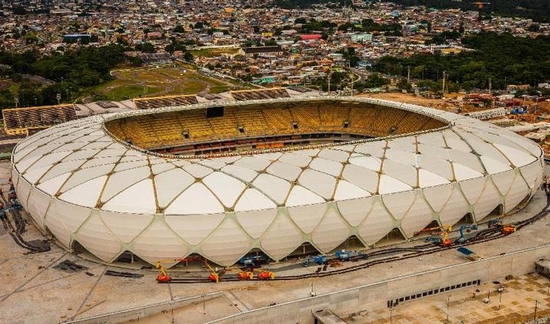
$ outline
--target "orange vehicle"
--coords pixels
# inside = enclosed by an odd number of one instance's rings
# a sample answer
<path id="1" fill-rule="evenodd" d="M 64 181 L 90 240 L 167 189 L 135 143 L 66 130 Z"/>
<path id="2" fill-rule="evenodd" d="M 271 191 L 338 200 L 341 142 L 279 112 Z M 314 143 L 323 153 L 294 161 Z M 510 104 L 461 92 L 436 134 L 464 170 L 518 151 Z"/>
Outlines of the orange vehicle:
<path id="1" fill-rule="evenodd" d="M 248 271 L 243 271 L 238 273 L 238 279 L 241 280 L 249 280 L 253 279 L 253 273 Z"/>
<path id="2" fill-rule="evenodd" d="M 259 280 L 273 280 L 275 278 L 275 274 L 272 272 L 266 271 L 262 271 L 258 273 L 257 278 Z"/>
<path id="3" fill-rule="evenodd" d="M 516 232 L 516 226 L 514 225 L 509 224 L 507 225 L 502 225 L 501 232 L 506 235 Z"/>

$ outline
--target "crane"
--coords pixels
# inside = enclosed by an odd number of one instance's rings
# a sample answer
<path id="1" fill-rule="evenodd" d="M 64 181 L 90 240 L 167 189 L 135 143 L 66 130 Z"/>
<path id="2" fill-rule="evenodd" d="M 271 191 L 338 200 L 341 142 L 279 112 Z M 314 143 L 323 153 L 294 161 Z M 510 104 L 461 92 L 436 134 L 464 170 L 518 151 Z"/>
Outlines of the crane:
<path id="1" fill-rule="evenodd" d="M 447 247 L 451 245 L 452 241 L 448 238 L 449 233 L 452 231 L 452 225 L 445 225 L 441 227 L 440 226 L 441 234 L 438 236 L 431 236 L 426 238 L 426 241 L 432 241 L 436 243 L 441 246 Z"/>
<path id="2" fill-rule="evenodd" d="M 219 282 L 219 276 L 217 272 L 210 266 L 206 259 L 204 259 L 204 263 L 206 267 L 210 270 L 211 274 L 209 276 L 210 281 L 217 283 Z"/>
<path id="3" fill-rule="evenodd" d="M 157 282 L 162 283 L 167 283 L 171 281 L 172 279 L 168 273 L 164 265 L 161 264 L 166 263 L 178 263 L 186 260 L 184 259 L 186 258 L 179 258 L 177 259 L 176 259 L 159 260 L 155 262 L 155 268 L 159 270 L 161 272 L 160 273 L 157 277 Z"/>

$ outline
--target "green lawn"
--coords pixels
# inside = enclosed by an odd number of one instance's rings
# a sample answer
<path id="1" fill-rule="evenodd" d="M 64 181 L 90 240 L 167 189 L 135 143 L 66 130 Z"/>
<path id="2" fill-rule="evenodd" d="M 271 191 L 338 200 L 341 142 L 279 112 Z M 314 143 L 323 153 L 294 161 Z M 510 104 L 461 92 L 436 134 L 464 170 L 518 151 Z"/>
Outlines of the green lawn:
<path id="1" fill-rule="evenodd" d="M 221 81 L 201 74 L 192 66 L 183 65 L 176 67 L 165 67 L 155 68 L 151 67 L 131 68 L 127 68 L 113 71 L 114 80 L 98 87 L 92 89 L 82 97 L 91 96 L 97 98 L 103 98 L 108 100 L 117 101 L 141 97 L 150 97 L 170 95 L 191 95 L 199 93 L 209 87 L 211 93 L 220 93 L 225 91 L 251 88 L 230 80 L 225 80 Z"/>

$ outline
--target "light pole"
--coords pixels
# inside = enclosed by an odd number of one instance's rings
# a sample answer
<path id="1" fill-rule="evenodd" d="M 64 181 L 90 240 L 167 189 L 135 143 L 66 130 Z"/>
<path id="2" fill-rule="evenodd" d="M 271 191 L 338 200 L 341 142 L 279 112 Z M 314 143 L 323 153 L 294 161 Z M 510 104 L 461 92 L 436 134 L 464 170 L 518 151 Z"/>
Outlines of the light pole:
<path id="1" fill-rule="evenodd" d="M 535 300 L 535 303 L 534 316 L 533 320 L 536 320 L 537 316 L 537 312 L 538 300 Z"/>
<path id="2" fill-rule="evenodd" d="M 327 78 L 328 90 L 328 94 L 330 97 L 330 86 L 331 78 L 333 71 L 331 68 Z"/>
<path id="3" fill-rule="evenodd" d="M 450 294 L 447 298 L 447 308 L 446 323 L 449 323 L 449 315 L 450 303 L 450 299 L 451 295 Z"/>

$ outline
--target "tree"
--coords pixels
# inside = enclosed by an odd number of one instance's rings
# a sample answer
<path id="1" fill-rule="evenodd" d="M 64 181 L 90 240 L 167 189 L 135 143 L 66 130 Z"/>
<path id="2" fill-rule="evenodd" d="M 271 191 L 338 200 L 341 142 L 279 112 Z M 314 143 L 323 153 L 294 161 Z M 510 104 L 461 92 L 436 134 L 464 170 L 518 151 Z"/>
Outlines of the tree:
<path id="1" fill-rule="evenodd" d="M 185 52 L 183 57 L 185 61 L 189 62 L 193 62 L 194 60 L 194 56 L 189 52 Z"/>
<path id="2" fill-rule="evenodd" d="M 19 5 L 14 7 L 12 12 L 16 15 L 26 15 L 27 13 L 26 9 L 21 5 Z"/>
<path id="3" fill-rule="evenodd" d="M 155 48 L 152 44 L 148 42 L 143 42 L 145 43 L 138 44 L 136 45 L 135 49 L 144 53 L 154 53 L 156 52 Z"/>
<path id="4" fill-rule="evenodd" d="M 174 29 L 173 31 L 177 33 L 184 33 L 185 31 L 185 30 L 182 25 L 177 25 Z"/>

